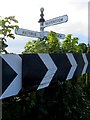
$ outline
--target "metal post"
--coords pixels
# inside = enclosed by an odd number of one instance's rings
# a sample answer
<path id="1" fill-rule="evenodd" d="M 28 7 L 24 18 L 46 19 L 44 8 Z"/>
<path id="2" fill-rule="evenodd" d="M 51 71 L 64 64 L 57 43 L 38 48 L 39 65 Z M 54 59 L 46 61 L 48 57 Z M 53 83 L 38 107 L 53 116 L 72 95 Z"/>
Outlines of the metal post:
<path id="1" fill-rule="evenodd" d="M 90 53 L 90 11 L 89 13 L 90 9 L 90 0 L 88 3 L 88 46 L 87 53 Z M 86 86 L 87 86 L 89 79 L 89 73 L 86 73 L 86 82 L 85 80 L 86 84 L 85 82 Z"/>
<path id="2" fill-rule="evenodd" d="M 0 56 L 0 96 L 2 93 L 2 58 Z M 0 120 L 2 119 L 2 100 L 0 100 Z"/>
<path id="3" fill-rule="evenodd" d="M 86 51 L 90 53 L 90 0 L 88 3 L 88 51 Z"/>
<path id="4" fill-rule="evenodd" d="M 90 0 L 88 3 L 88 45 L 90 48 Z"/>

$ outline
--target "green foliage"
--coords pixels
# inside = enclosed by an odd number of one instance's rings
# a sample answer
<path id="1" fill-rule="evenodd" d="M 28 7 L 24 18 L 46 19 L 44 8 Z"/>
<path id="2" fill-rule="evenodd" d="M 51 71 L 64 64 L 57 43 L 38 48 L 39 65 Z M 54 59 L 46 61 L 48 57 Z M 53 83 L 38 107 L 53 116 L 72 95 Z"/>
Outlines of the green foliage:
<path id="1" fill-rule="evenodd" d="M 87 52 L 90 53 L 90 45 L 88 45 L 87 48 Z"/>
<path id="2" fill-rule="evenodd" d="M 47 41 L 41 41 L 39 38 L 38 40 L 34 40 L 31 42 L 32 41 L 28 41 L 25 47 L 25 51 L 23 52 L 24 54 L 27 53 L 25 54 L 32 53 L 40 53 L 44 52 L 42 53 L 46 52 L 47 54 L 46 43 L 45 42 Z"/>
<path id="3" fill-rule="evenodd" d="M 72 52 L 73 53 L 77 51 L 78 41 L 79 39 L 77 37 L 73 37 L 72 34 L 68 34 L 64 40 L 62 44 L 62 51 L 65 52 Z"/>
<path id="4" fill-rule="evenodd" d="M 41 39 L 30 41 L 27 42 L 25 48 L 24 52 L 22 52 L 23 54 L 36 53 L 66 53 L 68 52 L 77 53 L 75 52 L 79 53 L 83 53 L 87 52 L 88 47 L 87 46 L 85 43 L 78 43 L 79 39 L 77 37 L 73 37 L 72 34 L 68 34 L 64 40 L 62 41 L 64 42 L 60 42 L 60 41 L 57 36 L 57 34 L 52 31 L 48 34 L 47 38 L 42 40 L 43 39 Z"/>
<path id="5" fill-rule="evenodd" d="M 87 51 L 87 45 L 84 43 L 80 43 L 77 48 L 77 52 L 80 53 L 86 53 Z"/>
<path id="6" fill-rule="evenodd" d="M 48 34 L 47 41 L 47 49 L 48 53 L 59 53 L 60 51 L 60 46 L 61 44 L 58 38 L 57 34 L 52 31 Z"/>
<path id="7" fill-rule="evenodd" d="M 15 37 L 12 31 L 13 30 L 15 29 L 13 28 L 18 28 L 18 26 L 16 25 L 18 22 L 15 18 L 15 16 L 8 16 L 10 17 L 0 18 L 0 37 L 1 35 L 0 40 L 0 53 L 4 53 L 3 52 L 7 53 L 8 52 L 4 49 L 9 45 L 6 44 L 7 40 L 5 39 L 10 38 L 15 39 Z"/>
<path id="8" fill-rule="evenodd" d="M 48 36 L 46 40 L 44 39 L 45 40 L 40 39 L 31 41 L 33 42 L 28 41 L 25 47 L 25 52 L 24 50 L 23 54 L 34 53 L 59 53 L 60 51 L 60 42 L 58 38 L 57 39 L 57 34 L 51 31 Z"/>

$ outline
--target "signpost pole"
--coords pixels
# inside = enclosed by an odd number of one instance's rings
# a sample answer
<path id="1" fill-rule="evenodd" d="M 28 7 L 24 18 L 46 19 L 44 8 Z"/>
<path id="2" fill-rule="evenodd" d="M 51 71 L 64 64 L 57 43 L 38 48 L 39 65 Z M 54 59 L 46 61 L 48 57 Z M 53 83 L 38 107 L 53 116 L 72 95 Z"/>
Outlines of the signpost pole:
<path id="1" fill-rule="evenodd" d="M 88 3 L 88 52 L 90 52 L 90 0 Z"/>

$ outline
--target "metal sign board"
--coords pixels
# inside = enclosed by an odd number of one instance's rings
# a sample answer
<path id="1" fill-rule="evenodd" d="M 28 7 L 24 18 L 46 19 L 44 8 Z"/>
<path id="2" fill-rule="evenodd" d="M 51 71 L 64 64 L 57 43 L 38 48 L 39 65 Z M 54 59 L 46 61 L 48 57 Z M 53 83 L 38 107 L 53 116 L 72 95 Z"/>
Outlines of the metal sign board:
<path id="1" fill-rule="evenodd" d="M 61 16 L 48 20 L 44 22 L 44 26 L 41 27 L 47 27 L 59 24 L 64 23 L 68 21 L 68 16 L 66 15 L 62 15 L 64 16 Z"/>
<path id="2" fill-rule="evenodd" d="M 30 30 L 19 28 L 17 29 L 15 29 L 15 34 L 25 36 L 30 37 L 41 38 L 42 37 L 40 32 Z"/>
<path id="3" fill-rule="evenodd" d="M 47 31 L 40 32 L 28 30 L 27 29 L 17 28 L 19 29 L 15 29 L 15 34 L 29 37 L 42 38 L 45 36 L 47 37 L 49 32 Z M 56 33 L 58 34 L 58 38 L 60 39 L 64 39 L 65 37 L 65 35 L 63 34 Z"/>
<path id="4" fill-rule="evenodd" d="M 65 39 L 65 35 L 60 33 L 55 33 L 58 35 L 58 39 Z M 43 31 L 45 32 L 41 32 L 42 37 L 46 36 L 47 37 L 49 33 L 48 31 Z"/>
<path id="5" fill-rule="evenodd" d="M 65 35 L 63 34 L 61 34 L 57 33 L 59 39 L 65 39 Z"/>
<path id="6" fill-rule="evenodd" d="M 0 54 L 0 64 L 1 62 L 0 73 L 0 82 L 2 86 L 0 86 L 1 91 L 0 92 L 0 100 L 8 97 L 17 95 L 21 90 L 22 88 L 22 92 L 28 92 L 41 89 L 47 87 L 51 84 L 53 84 L 59 80 L 60 81 L 62 81 L 69 80 L 84 74 L 90 72 L 90 55 L 88 52 L 87 54 L 85 53 L 79 54 L 81 53 L 74 53 L 48 54 L 41 54 L 40 53 L 36 54 L 19 55 L 13 54 Z"/>

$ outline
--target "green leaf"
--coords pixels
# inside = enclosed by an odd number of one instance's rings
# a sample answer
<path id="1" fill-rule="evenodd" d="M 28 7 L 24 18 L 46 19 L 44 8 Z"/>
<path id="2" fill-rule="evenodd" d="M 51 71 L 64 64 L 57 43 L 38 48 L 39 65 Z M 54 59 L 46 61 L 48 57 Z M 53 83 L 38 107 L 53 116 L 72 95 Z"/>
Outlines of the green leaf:
<path id="1" fill-rule="evenodd" d="M 9 34 L 6 36 L 14 39 L 15 39 L 15 38 L 14 34 Z"/>

